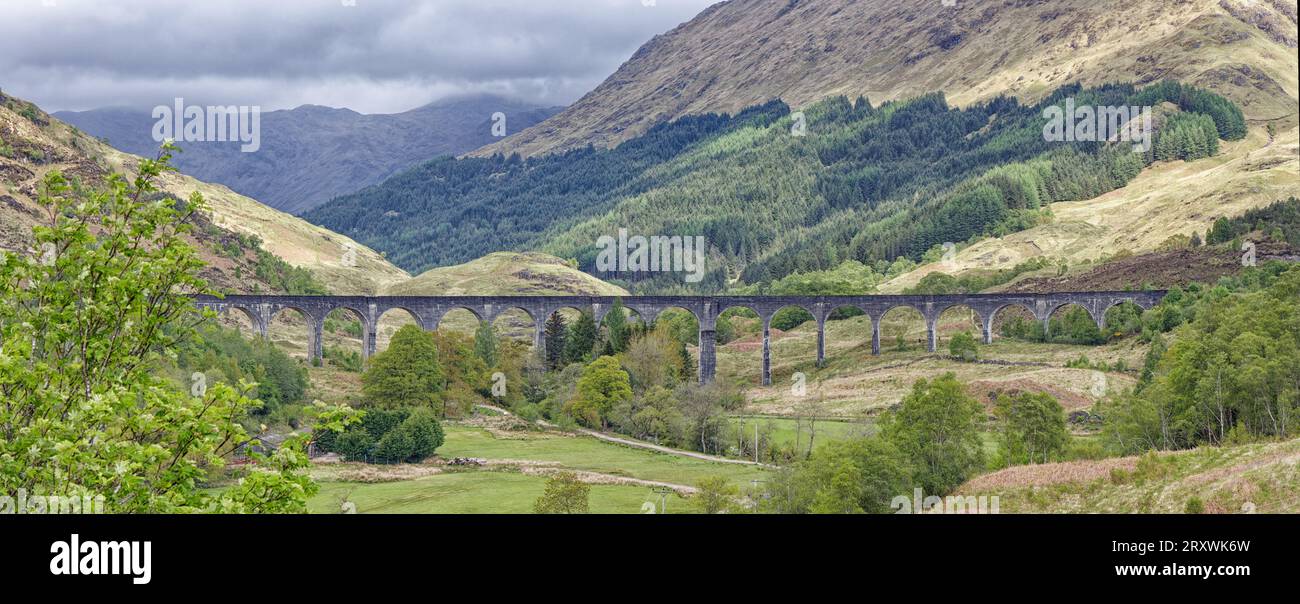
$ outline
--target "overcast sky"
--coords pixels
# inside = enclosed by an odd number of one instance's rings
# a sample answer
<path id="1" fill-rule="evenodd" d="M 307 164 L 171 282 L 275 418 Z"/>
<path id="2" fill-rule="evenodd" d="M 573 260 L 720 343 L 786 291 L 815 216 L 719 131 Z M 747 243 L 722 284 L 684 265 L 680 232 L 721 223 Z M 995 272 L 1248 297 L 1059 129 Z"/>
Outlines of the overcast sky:
<path id="1" fill-rule="evenodd" d="M 0 88 L 51 111 L 116 106 L 153 107 L 183 96 L 188 103 L 260 105 L 264 111 L 314 104 L 349 108 L 366 113 L 401 112 L 458 93 L 492 92 L 546 104 L 568 104 L 597 85 L 646 41 L 691 18 L 715 0 L 0 0 Z"/>

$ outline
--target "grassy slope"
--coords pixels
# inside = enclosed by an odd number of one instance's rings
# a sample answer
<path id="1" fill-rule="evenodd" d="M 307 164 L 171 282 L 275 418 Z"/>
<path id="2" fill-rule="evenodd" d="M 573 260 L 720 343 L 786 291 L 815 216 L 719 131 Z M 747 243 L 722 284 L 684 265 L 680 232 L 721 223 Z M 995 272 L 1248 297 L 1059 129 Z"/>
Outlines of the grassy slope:
<path id="1" fill-rule="evenodd" d="M 883 293 L 899 293 L 935 270 L 950 274 L 1008 268 L 1037 256 L 1046 256 L 1076 264 L 1095 260 L 1125 250 L 1137 253 L 1153 250 L 1171 236 L 1206 232 L 1217 217 L 1234 216 L 1291 196 L 1300 196 L 1300 130 L 1293 127 L 1271 141 L 1263 128 L 1253 126 L 1245 140 L 1221 143 L 1220 155 L 1191 162 L 1162 162 L 1143 171 L 1127 186 L 1090 200 L 1051 204 L 1055 221 L 1001 238 L 987 238 L 958 251 L 952 260 L 927 264 L 881 285 Z"/>
<path id="2" fill-rule="evenodd" d="M 388 295 L 451 295 L 455 296 L 498 295 L 592 295 L 615 296 L 628 295 L 628 291 L 570 267 L 561 258 L 539 253 L 497 252 L 464 264 L 432 269 L 406 281 L 394 284 L 384 292 Z"/>
<path id="3" fill-rule="evenodd" d="M 1260 513 L 1300 513 L 1300 439 L 1285 442 L 1202 448 L 1142 458 L 1126 458 L 1015 467 L 976 478 L 959 488 L 958 495 L 999 495 L 1001 512 L 1020 513 L 1182 513 L 1192 497 L 1200 499 L 1208 513 L 1233 513 L 1250 510 Z"/>
<path id="4" fill-rule="evenodd" d="M 193 191 L 201 192 L 211 207 L 210 222 L 227 231 L 255 235 L 261 240 L 262 248 L 292 265 L 312 271 L 331 291 L 342 294 L 373 294 L 391 283 L 407 279 L 408 275 L 373 251 L 348 238 L 269 207 L 220 185 L 206 183 L 175 172 L 161 178 L 161 189 L 185 200 Z M 0 139 L 18 151 L 15 158 L 0 158 L 0 206 L 0 247 L 19 250 L 30 242 L 30 227 L 42 214 L 35 201 L 35 187 L 48 171 L 56 169 L 89 183 L 102 178 L 108 170 L 133 173 L 140 158 L 119 151 L 62 122 L 38 112 L 38 117 L 47 124 L 37 124 L 0 104 Z M 211 243 L 201 237 L 197 243 L 213 274 L 209 279 L 223 289 L 248 292 L 251 282 L 246 269 L 241 277 L 234 274 L 236 263 L 213 252 Z M 344 266 L 345 245 L 355 249 L 355 266 Z M 38 163 L 27 158 L 22 150 L 38 151 L 46 158 Z"/>
<path id="5" fill-rule="evenodd" d="M 234 192 L 223 185 L 202 182 L 182 174 L 170 174 L 163 179 L 163 189 L 185 198 L 192 191 L 200 191 L 212 209 L 212 220 L 216 225 L 232 231 L 255 235 L 262 241 L 263 248 L 294 266 L 310 270 L 334 293 L 342 295 L 374 295 L 393 283 L 408 279 L 409 275 L 403 270 L 391 264 L 376 252 L 348 238 Z M 116 169 L 132 170 L 137 158 L 97 142 L 100 151 Z M 355 250 L 355 261 L 350 267 L 345 260 L 349 249 Z"/>

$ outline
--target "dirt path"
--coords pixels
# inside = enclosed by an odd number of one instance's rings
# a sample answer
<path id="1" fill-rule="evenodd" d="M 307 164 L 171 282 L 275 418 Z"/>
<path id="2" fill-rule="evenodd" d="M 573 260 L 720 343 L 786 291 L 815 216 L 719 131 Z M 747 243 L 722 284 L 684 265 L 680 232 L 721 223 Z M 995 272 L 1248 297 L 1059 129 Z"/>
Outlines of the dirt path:
<path id="1" fill-rule="evenodd" d="M 770 468 L 775 468 L 776 466 L 745 460 L 726 458 L 662 446 L 626 438 L 618 437 L 587 429 L 581 429 L 576 430 L 582 434 L 608 442 L 670 454 L 699 459 L 713 462 L 756 466 Z"/>
<path id="2" fill-rule="evenodd" d="M 711 462 L 746 465 L 768 468 L 776 468 L 777 466 L 752 461 L 720 457 L 691 451 L 677 449 L 622 437 L 615 436 L 588 429 L 580 428 L 575 431 L 581 434 L 607 442 L 669 454 L 693 458 Z M 510 411 L 494 406 L 478 405 L 510 416 Z M 538 420 L 538 424 L 548 428 L 559 430 L 559 426 L 543 420 Z"/>
<path id="3" fill-rule="evenodd" d="M 696 487 L 668 482 L 649 480 L 582 470 L 575 470 L 567 468 L 537 465 L 523 465 L 518 467 L 520 473 L 527 475 L 535 475 L 548 476 L 563 472 L 573 473 L 582 483 L 598 485 L 612 485 L 658 487 L 666 487 L 685 497 L 693 494 L 699 491 Z"/>

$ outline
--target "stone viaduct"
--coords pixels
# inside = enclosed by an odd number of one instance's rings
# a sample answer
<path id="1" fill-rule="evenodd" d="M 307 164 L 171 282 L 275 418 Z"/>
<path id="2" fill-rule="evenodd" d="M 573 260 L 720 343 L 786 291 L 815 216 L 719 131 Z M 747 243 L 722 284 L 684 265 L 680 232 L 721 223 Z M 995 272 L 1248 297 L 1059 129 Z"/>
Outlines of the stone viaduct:
<path id="1" fill-rule="evenodd" d="M 825 360 L 825 322 L 834 310 L 851 306 L 864 312 L 872 322 L 872 353 L 880 354 L 880 321 L 889 310 L 900 307 L 911 307 L 923 315 L 928 332 L 928 349 L 933 353 L 938 346 L 937 323 L 941 313 L 952 307 L 965 307 L 975 312 L 981 321 L 983 342 L 992 343 L 994 316 L 1004 308 L 1017 305 L 1028 310 L 1047 327 L 1052 314 L 1059 308 L 1072 304 L 1083 307 L 1101 327 L 1108 308 L 1129 301 L 1147 310 L 1163 299 L 1165 291 L 1107 291 L 1024 294 L 890 295 L 835 296 L 621 296 L 622 305 L 650 323 L 665 309 L 678 308 L 691 312 L 699 322 L 700 382 L 711 382 L 716 372 L 715 329 L 718 316 L 729 308 L 749 308 L 763 320 L 763 384 L 770 385 L 770 324 L 775 312 L 787 307 L 799 307 L 813 315 L 817 325 L 817 365 Z M 425 330 L 435 330 L 446 312 L 461 308 L 490 323 L 506 310 L 520 309 L 534 321 L 534 346 L 544 347 L 543 329 L 545 321 L 553 312 L 566 308 L 590 311 L 599 325 L 615 301 L 615 297 L 585 296 L 402 296 L 395 297 L 329 296 L 232 295 L 223 298 L 200 296 L 195 305 L 222 313 L 234 311 L 244 314 L 264 338 L 272 319 L 283 310 L 296 309 L 310 325 L 310 356 L 318 360 L 322 355 L 322 334 L 326 316 L 338 309 L 349 311 L 361 320 L 364 346 L 363 355 L 368 358 L 376 352 L 376 327 L 381 316 L 392 310 L 406 310 Z"/>

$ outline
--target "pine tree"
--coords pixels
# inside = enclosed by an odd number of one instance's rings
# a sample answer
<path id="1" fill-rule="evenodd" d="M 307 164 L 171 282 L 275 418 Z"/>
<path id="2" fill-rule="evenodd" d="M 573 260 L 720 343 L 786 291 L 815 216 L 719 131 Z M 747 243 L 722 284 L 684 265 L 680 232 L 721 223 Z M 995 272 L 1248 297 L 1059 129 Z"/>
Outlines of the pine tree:
<path id="1" fill-rule="evenodd" d="M 481 321 L 475 335 L 474 349 L 476 354 L 485 364 L 489 368 L 496 366 L 498 358 L 496 344 L 496 336 L 492 328 L 491 324 L 485 321 Z"/>
<path id="2" fill-rule="evenodd" d="M 678 354 L 680 359 L 681 369 L 681 381 L 688 383 L 695 377 L 697 369 L 696 364 L 687 347 L 685 342 L 678 341 Z"/>
<path id="3" fill-rule="evenodd" d="M 605 325 L 607 329 L 607 349 L 615 354 L 625 351 L 628 345 L 630 336 L 621 299 L 616 299 L 605 320 Z"/>
<path id="4" fill-rule="evenodd" d="M 544 330 L 546 363 L 548 368 L 554 370 L 562 367 L 565 359 L 565 342 L 567 334 L 567 325 L 565 320 L 559 312 L 555 312 L 547 320 Z"/>
<path id="5" fill-rule="evenodd" d="M 564 357 L 565 364 L 586 362 L 592 353 L 596 343 L 597 331 L 593 316 L 590 312 L 583 312 L 570 330 L 565 344 Z"/>

